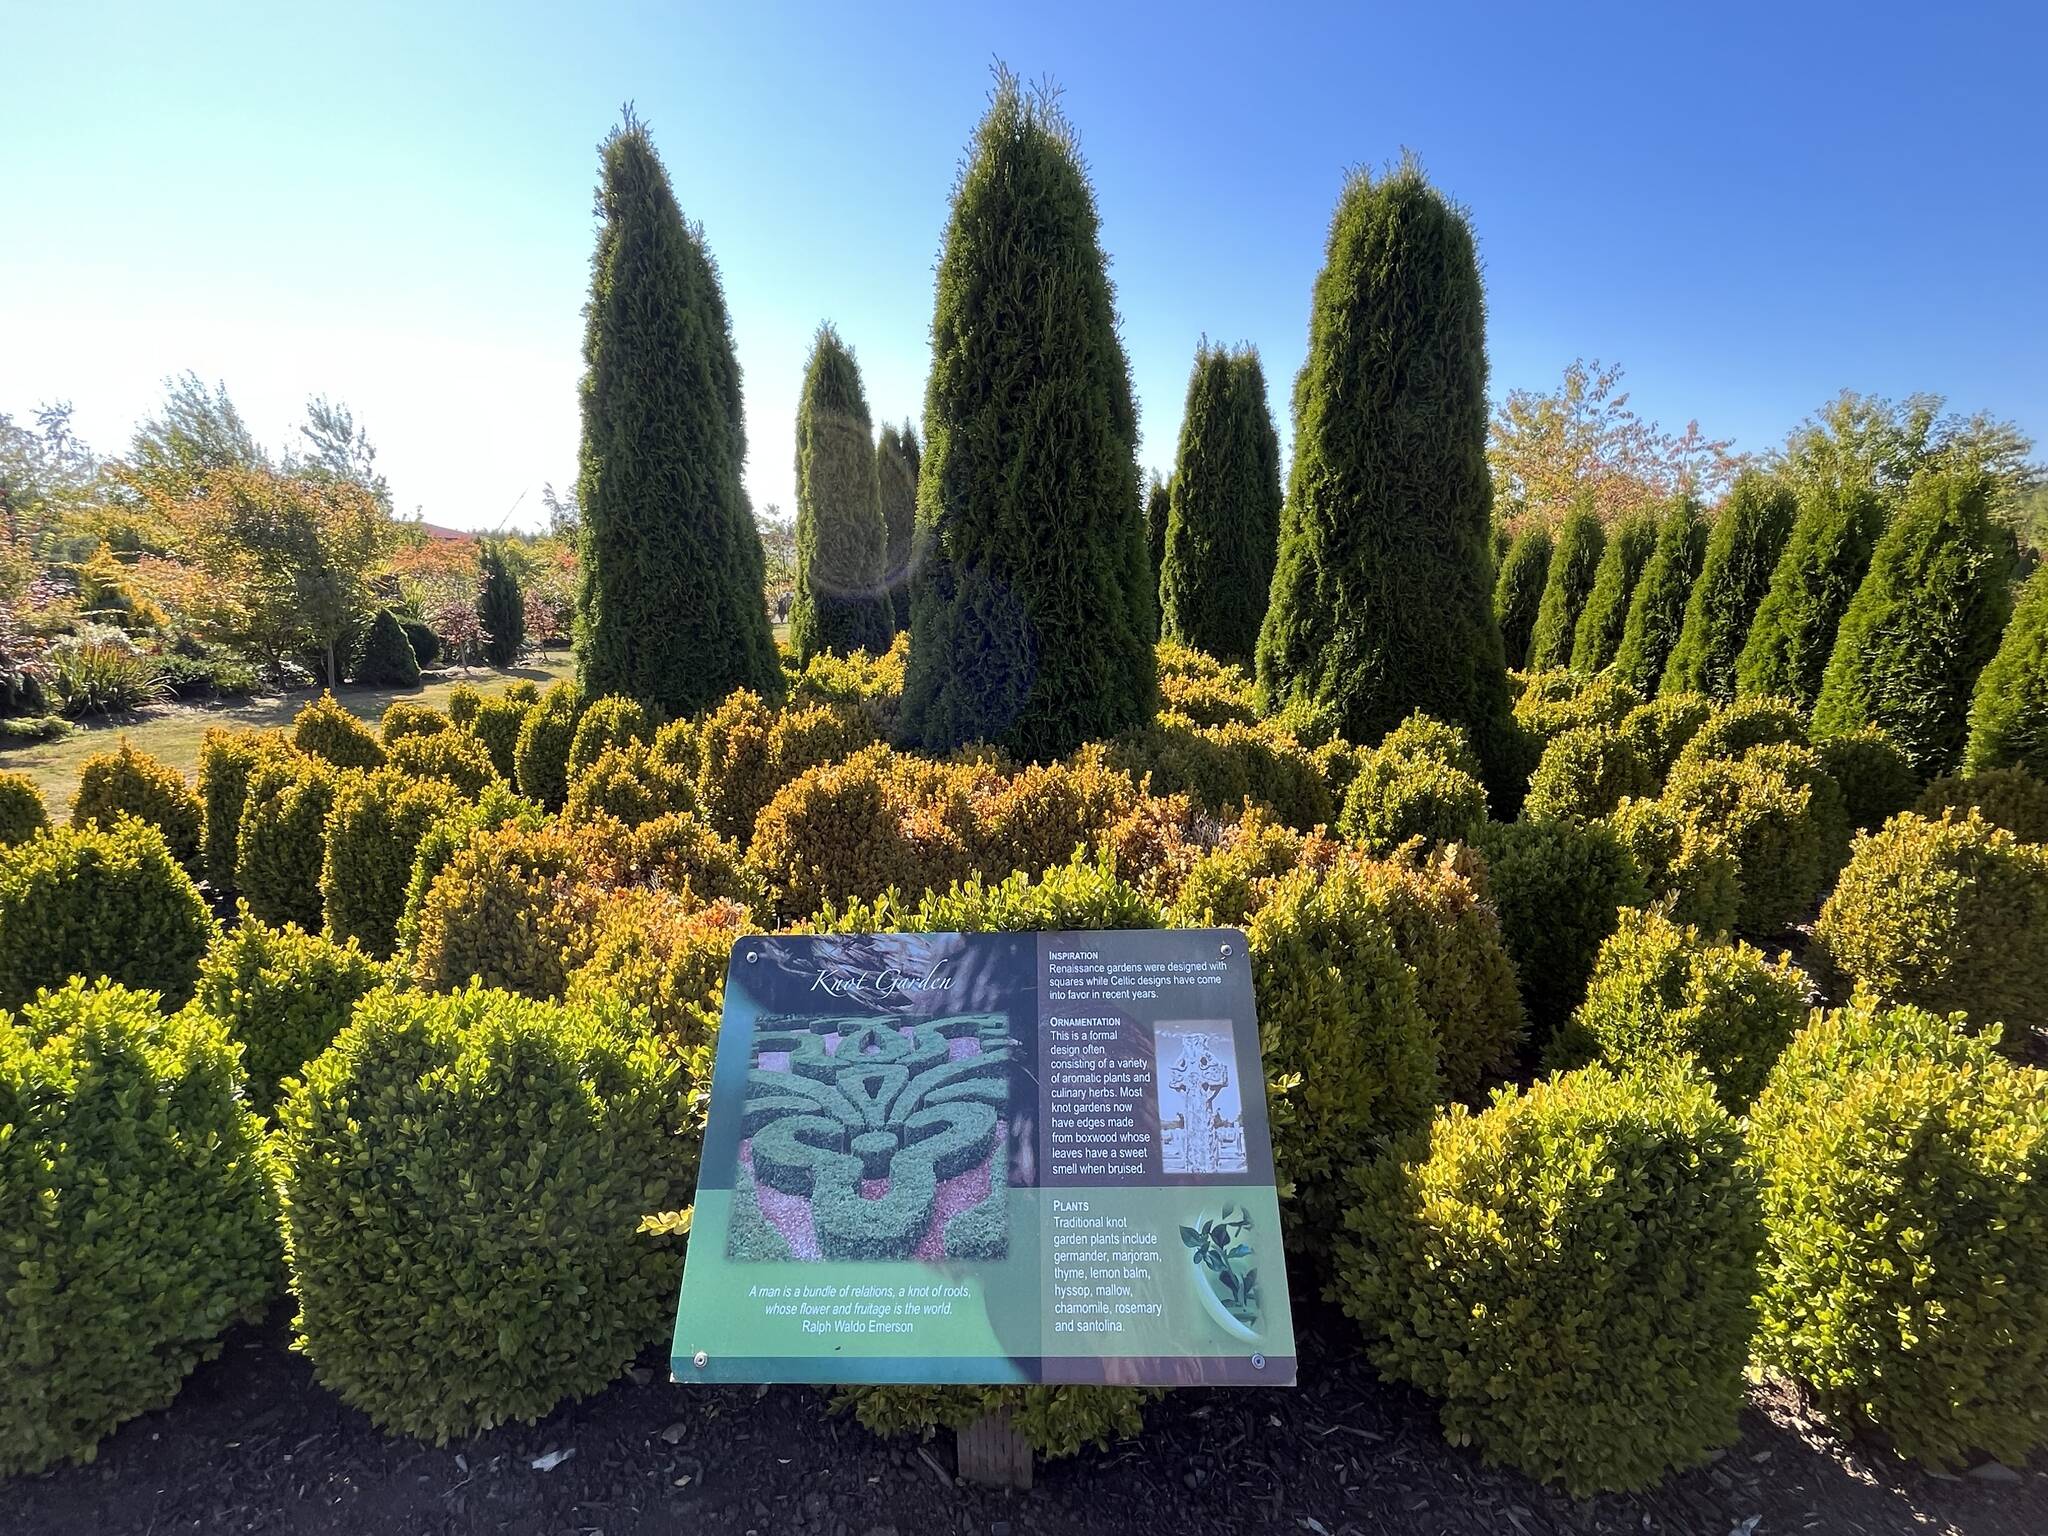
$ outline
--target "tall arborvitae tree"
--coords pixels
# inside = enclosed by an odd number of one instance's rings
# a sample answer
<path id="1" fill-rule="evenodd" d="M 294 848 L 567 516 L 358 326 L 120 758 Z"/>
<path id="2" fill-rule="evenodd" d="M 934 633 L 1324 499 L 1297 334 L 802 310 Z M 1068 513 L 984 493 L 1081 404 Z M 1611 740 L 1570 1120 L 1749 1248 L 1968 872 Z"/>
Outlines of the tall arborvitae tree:
<path id="1" fill-rule="evenodd" d="M 1788 697 L 1809 708 L 1817 697 L 1841 618 L 1867 570 L 1885 519 L 1882 500 L 1865 484 L 1809 481 L 1799 493 L 1799 512 L 1737 662 L 1736 683 L 1739 694 Z"/>
<path id="2" fill-rule="evenodd" d="M 791 646 L 800 663 L 820 654 L 881 653 L 891 643 L 892 613 L 886 591 L 887 533 L 879 501 L 877 459 L 869 412 L 855 356 L 829 323 L 819 328 L 805 375 L 796 426 L 796 587 L 789 620 Z"/>
<path id="3" fill-rule="evenodd" d="M 1527 667 L 1533 671 L 1567 667 L 1571 659 L 1577 623 L 1596 581 L 1606 542 L 1604 531 L 1590 503 L 1580 503 L 1568 513 L 1560 526 L 1529 648 Z"/>
<path id="4" fill-rule="evenodd" d="M 1989 481 L 1973 470 L 1923 474 L 1879 541 L 1868 570 L 1841 622 L 1814 711 L 1813 731 L 1817 738 L 1847 733 L 1867 724 L 1878 725 L 1894 739 L 1923 778 L 1951 771 L 1963 749 L 1973 687 L 1997 649 L 2010 608 L 2009 553 L 1989 515 Z"/>
<path id="5" fill-rule="evenodd" d="M 1272 595 L 1256 658 L 1260 693 L 1271 708 L 1302 698 L 1334 706 L 1347 739 L 1373 744 L 1416 709 L 1467 729 L 1495 795 L 1515 799 L 1522 744 L 1512 719 L 1500 631 L 1492 608 L 1491 487 L 1485 456 L 1488 414 L 1484 302 L 1473 239 L 1465 218 L 1409 162 L 1385 174 L 1354 173 L 1339 198 L 1312 301 L 1308 357 L 1296 383 L 1293 463 Z"/>
<path id="6" fill-rule="evenodd" d="M 1267 604 L 1276 557 L 1281 499 L 1279 449 L 1258 354 L 1249 348 L 1233 353 L 1203 344 L 1198 351 L 1189 383 L 1171 495 L 1165 554 L 1160 580 L 1161 626 L 1163 636 L 1229 662 L 1251 665 Z"/>
<path id="7" fill-rule="evenodd" d="M 1505 659 L 1509 667 L 1522 668 L 1527 662 L 1530 641 L 1543 597 L 1553 552 L 1553 540 L 1548 528 L 1530 524 L 1515 536 L 1502 555 L 1493 596 L 1494 613 L 1502 635 Z"/>
<path id="8" fill-rule="evenodd" d="M 1665 667 L 1682 629 L 1686 605 L 1703 560 L 1710 530 L 1697 503 L 1688 495 L 1679 495 L 1664 512 L 1654 546 L 1632 596 L 1613 666 L 1616 678 L 1644 696 L 1657 692 Z"/>
<path id="9" fill-rule="evenodd" d="M 1645 511 L 1622 515 L 1607 539 L 1595 580 L 1577 621 L 1570 660 L 1571 670 L 1590 675 L 1600 672 L 1614 659 L 1622 638 L 1633 593 L 1656 542 L 1658 526 L 1655 514 Z"/>
<path id="10" fill-rule="evenodd" d="M 1021 757 L 1049 759 L 1138 725 L 1156 712 L 1156 603 L 1146 547 L 1136 458 L 1137 416 L 1089 186 L 1071 129 L 1050 94 L 1028 93 L 1003 70 L 956 184 L 938 275 L 919 494 L 910 655 L 899 727 L 904 741 L 940 752 L 977 740 L 994 741 Z"/>
<path id="11" fill-rule="evenodd" d="M 893 629 L 899 632 L 908 628 L 910 612 L 909 574 L 919 469 L 920 447 L 915 427 L 906 421 L 900 428 L 891 424 L 883 428 L 876 452 L 878 491 L 887 539 L 885 579 L 889 594 Z"/>
<path id="12" fill-rule="evenodd" d="M 1736 663 L 1788 537 L 1797 511 L 1795 495 L 1787 483 L 1757 471 L 1740 477 L 1715 521 L 1698 578 L 1688 598 L 1683 629 L 1666 665 L 1660 687 L 1663 692 L 1700 692 L 1723 702 L 1735 696 Z"/>
<path id="13" fill-rule="evenodd" d="M 627 695 L 670 717 L 693 713 L 741 686 L 779 696 L 781 675 L 764 599 L 765 557 L 741 480 L 744 446 L 739 377 L 722 290 L 699 231 L 685 223 L 646 128 L 630 113 L 602 147 L 598 237 L 586 323 L 578 495 L 583 527 L 575 652 L 586 695 Z"/>
<path id="14" fill-rule="evenodd" d="M 1155 586 L 1164 562 L 1171 501 L 1170 481 L 1162 480 L 1155 472 L 1150 475 L 1146 492 L 1144 517 L 1148 553 Z"/>
<path id="15" fill-rule="evenodd" d="M 477 601 L 478 620 L 485 634 L 483 653 L 490 666 L 507 667 L 515 662 L 524 646 L 525 634 L 525 605 L 521 586 L 501 547 L 494 542 L 485 542 L 480 553 L 482 584 Z"/>
<path id="16" fill-rule="evenodd" d="M 1980 675 L 1974 692 L 1963 771 L 1973 775 L 1996 769 L 2019 768 L 2048 783 L 2048 562 L 2041 563 L 2023 588 L 1994 657 Z"/>

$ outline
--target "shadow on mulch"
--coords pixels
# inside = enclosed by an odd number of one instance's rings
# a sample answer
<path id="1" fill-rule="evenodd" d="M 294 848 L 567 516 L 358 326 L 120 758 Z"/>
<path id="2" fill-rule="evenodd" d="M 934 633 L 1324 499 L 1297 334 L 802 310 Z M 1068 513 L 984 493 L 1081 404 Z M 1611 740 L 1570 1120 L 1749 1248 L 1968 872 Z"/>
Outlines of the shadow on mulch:
<path id="1" fill-rule="evenodd" d="M 222 1357 L 197 1371 L 173 1406 L 129 1423 L 103 1444 L 97 1461 L 0 1486 L 0 1531 L 48 1536 L 120 1536 L 143 1532 L 462 1533 L 810 1533 L 814 1536 L 1197 1532 L 1424 1533 L 1665 1532 L 1704 1536 L 1951 1531 L 1970 1536 L 2031 1536 L 2048 1529 L 2048 1475 L 1943 1478 L 1830 1441 L 1781 1390 L 1754 1393 L 1739 1442 L 1713 1464 L 1672 1477 L 1650 1493 L 1577 1502 L 1444 1443 L 1428 1402 L 1374 1377 L 1340 1317 L 1303 1315 L 1300 1389 L 1182 1391 L 1150 1409 L 1143 1439 L 1041 1467 L 1033 1492 L 1009 1493 L 954 1486 L 949 1436 L 919 1446 L 878 1442 L 808 1388 L 674 1387 L 661 1350 L 648 1351 L 628 1379 L 531 1427 L 513 1426 L 440 1448 L 385 1435 L 314 1383 L 309 1365 L 287 1349 L 289 1309 L 281 1307 L 267 1325 L 231 1334 Z M 547 1472 L 533 1462 L 568 1452 Z"/>

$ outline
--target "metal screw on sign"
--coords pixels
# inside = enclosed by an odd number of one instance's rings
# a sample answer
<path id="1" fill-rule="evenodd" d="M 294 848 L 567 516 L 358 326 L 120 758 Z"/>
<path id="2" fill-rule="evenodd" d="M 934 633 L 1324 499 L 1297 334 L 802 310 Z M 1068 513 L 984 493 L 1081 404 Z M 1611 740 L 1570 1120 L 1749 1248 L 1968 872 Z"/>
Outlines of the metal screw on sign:
<path id="1" fill-rule="evenodd" d="M 1263 1353 L 1254 1353 L 1250 1358 L 1250 1362 L 1255 1370 L 1264 1370 L 1266 1362 Z M 700 1355 L 699 1360 L 701 1365 L 702 1356 Z"/>
<path id="2" fill-rule="evenodd" d="M 693 1361 L 694 1366 L 701 1371 L 708 1365 L 708 1352 L 700 1350 L 694 1354 Z"/>
<path id="3" fill-rule="evenodd" d="M 1227 942 L 1220 944 L 1220 952 L 1223 957 L 1229 957 L 1232 952 L 1231 945 Z"/>
<path id="4" fill-rule="evenodd" d="M 749 951 L 746 956 L 746 960 L 750 964 L 756 963 L 758 959 L 758 952 L 753 951 Z"/>

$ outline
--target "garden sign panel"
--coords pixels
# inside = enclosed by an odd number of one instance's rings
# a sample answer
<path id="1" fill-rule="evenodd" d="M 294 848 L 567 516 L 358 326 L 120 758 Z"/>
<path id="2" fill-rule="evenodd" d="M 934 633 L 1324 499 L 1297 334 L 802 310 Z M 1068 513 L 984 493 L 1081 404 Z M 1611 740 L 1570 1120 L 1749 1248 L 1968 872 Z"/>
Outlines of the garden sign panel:
<path id="1" fill-rule="evenodd" d="M 681 1382 L 1293 1384 L 1296 1366 L 1250 970 L 1241 931 L 1209 929 L 1056 933 L 754 936 L 737 941 L 730 961 L 696 1204 L 674 1337 L 673 1372 Z"/>

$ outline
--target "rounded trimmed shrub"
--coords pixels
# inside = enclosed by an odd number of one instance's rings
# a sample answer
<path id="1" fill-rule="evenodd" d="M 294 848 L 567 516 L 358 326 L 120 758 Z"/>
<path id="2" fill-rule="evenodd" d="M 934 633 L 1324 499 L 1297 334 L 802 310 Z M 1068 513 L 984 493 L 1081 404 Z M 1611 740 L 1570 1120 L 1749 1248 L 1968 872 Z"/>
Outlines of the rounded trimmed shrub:
<path id="1" fill-rule="evenodd" d="M 551 810 L 559 810 L 566 798 L 569 776 L 569 760 L 583 707 L 582 695 L 574 685 L 557 682 L 524 714 L 514 753 L 515 782 L 520 793 Z"/>
<path id="2" fill-rule="evenodd" d="M 298 1308 L 296 1347 L 312 1361 L 319 1380 L 382 1427 L 442 1442 L 510 1421 L 534 1422 L 561 1402 L 600 1390 L 668 1324 L 678 1278 L 678 1256 L 636 1229 L 643 1214 L 684 1204 L 691 1189 L 673 1150 L 682 1113 L 680 1069 L 648 1037 L 630 1038 L 599 1013 L 474 988 L 443 998 L 389 990 L 373 993 L 280 1105 L 279 1174 L 287 1261 Z"/>
<path id="3" fill-rule="evenodd" d="M 1628 712 L 1618 728 L 1660 785 L 1683 750 L 1714 713 L 1717 707 L 1703 694 L 1680 692 L 1656 697 Z"/>
<path id="4" fill-rule="evenodd" d="M 258 918 L 277 926 L 292 922 L 310 931 L 318 931 L 324 917 L 321 876 L 325 861 L 325 825 L 342 778 L 328 760 L 310 754 L 297 753 L 263 759 L 249 776 L 238 840 L 237 886 Z"/>
<path id="5" fill-rule="evenodd" d="M 1485 889 L 1499 915 L 1503 939 L 1514 962 L 1534 1040 L 1540 1046 L 1581 1001 L 1600 946 L 1615 929 L 1621 909 L 1641 906 L 1646 898 L 1642 875 L 1622 841 L 1605 824 L 1556 821 L 1522 821 L 1486 826 L 1477 844 L 1486 861 Z"/>
<path id="6" fill-rule="evenodd" d="M 466 685 L 460 685 L 451 698 L 451 714 L 445 714 L 426 705 L 410 700 L 394 700 L 380 717 L 379 737 L 387 749 L 405 737 L 445 732 L 473 717 L 481 696 Z M 466 692 L 469 702 L 463 721 L 457 721 L 452 714 L 457 698 Z"/>
<path id="7" fill-rule="evenodd" d="M 1913 807 L 1916 814 L 1933 821 L 1947 811 L 1975 810 L 1984 820 L 2008 830 L 2023 843 L 2048 843 L 2048 786 L 2020 768 L 1990 769 L 1968 776 L 1946 776 L 1931 782 Z"/>
<path id="8" fill-rule="evenodd" d="M 1754 1353 L 1759 1364 L 1805 1382 L 1824 1412 L 1845 1425 L 1874 1427 L 1898 1453 L 1938 1466 L 1963 1466 L 1985 1451 L 2017 1467 L 2048 1436 L 2048 1099 L 2048 1075 L 2008 1064 L 1984 1041 L 1965 1037 L 1962 1020 L 1881 1005 L 1865 994 L 1845 1009 L 1819 1015 L 1782 1055 L 1750 1118 L 1749 1147 L 1761 1177 L 1767 1235 Z"/>
<path id="9" fill-rule="evenodd" d="M 132 816 L 158 829 L 173 857 L 196 878 L 202 873 L 201 844 L 204 813 L 202 803 L 177 770 L 152 755 L 136 750 L 124 737 L 117 751 L 93 755 L 84 762 L 71 809 L 71 826 L 109 829 L 123 816 Z"/>
<path id="10" fill-rule="evenodd" d="M 48 826 L 48 817 L 38 788 L 33 780 L 25 774 L 0 769 L 0 848 L 24 842 Z"/>
<path id="11" fill-rule="evenodd" d="M 1832 825 L 1816 806 L 1815 782 L 1797 782 L 1762 761 L 1709 758 L 1678 764 L 1667 782 L 1662 802 L 1682 820 L 1690 820 L 1725 841 L 1739 868 L 1740 897 L 1735 923 L 1745 931 L 1758 934 L 1776 933 L 1804 916 L 1825 889 L 1845 818 Z"/>
<path id="12" fill-rule="evenodd" d="M 567 773 L 571 780 L 594 765 L 606 749 L 647 743 L 653 735 L 653 727 L 644 708 L 637 701 L 608 695 L 590 702 L 577 723 L 567 757 Z"/>
<path id="13" fill-rule="evenodd" d="M 465 728 L 483 744 L 497 773 L 508 784 L 516 783 L 518 742 L 532 703 L 512 697 L 508 691 L 505 695 L 482 698 Z"/>
<path id="14" fill-rule="evenodd" d="M 1604 821 L 1627 849 L 1641 872 L 1649 899 L 1677 923 L 1717 936 L 1731 931 L 1739 916 L 1741 895 L 1739 863 L 1724 837 L 1658 799 L 1625 799 Z"/>
<path id="15" fill-rule="evenodd" d="M 1251 726 L 1232 721 L 1216 727 L 1202 727 L 1183 715 L 1161 714 L 1148 726 L 1107 745 L 1108 763 L 1141 781 L 1149 775 L 1152 791 L 1161 794 L 1185 794 L 1215 816 L 1238 815 L 1247 799 L 1268 808 L 1300 829 L 1329 822 L 1334 814 L 1329 785 L 1314 755 L 1269 722 Z"/>
<path id="16" fill-rule="evenodd" d="M 1550 739 L 1532 777 L 1520 814 L 1527 820 L 1595 820 L 1613 811 L 1625 797 L 1654 795 L 1658 780 L 1626 735 L 1612 726 L 1589 726 L 1563 731 Z"/>
<path id="17" fill-rule="evenodd" d="M 432 991 L 455 992 L 472 983 L 540 999 L 560 998 L 576 959 L 573 952 L 592 900 L 590 844 L 553 825 L 532 829 L 514 825 L 474 835 L 452 853 L 432 879 L 419 908 L 411 968 L 415 985 Z"/>
<path id="18" fill-rule="evenodd" d="M 685 1064 L 695 1085 L 709 1085 L 710 1052 L 721 1021 L 723 986 L 734 940 L 759 930 L 745 907 L 725 899 L 702 906 L 690 895 L 640 888 L 616 892 L 599 905 L 592 919 L 588 956 L 569 978 L 566 1001 L 598 1008 L 623 1002 L 659 1036 L 665 1050 Z M 692 1117 L 701 1121 L 702 1105 L 697 1105 Z"/>
<path id="19" fill-rule="evenodd" d="M 260 1317 L 277 1288 L 278 1243 L 260 1124 L 244 1105 L 238 1053 L 219 1024 L 196 1010 L 166 1017 L 150 994 L 73 979 L 12 1015 L 0 1009 L 0 1215 L 0 1269 L 6 1274 L 5 1309 L 0 1314 L 0 1477 L 37 1473 L 63 1459 L 90 1460 L 99 1440 L 122 1422 L 169 1403 L 192 1368 L 217 1354 L 228 1326 Z"/>
<path id="20" fill-rule="evenodd" d="M 44 988 L 60 988 L 72 977 L 104 978 L 134 989 L 160 992 L 172 1007 L 190 998 L 199 964 L 212 934 L 213 922 L 192 879 L 170 854 L 157 830 L 130 818 L 109 829 L 52 828 L 0 854 L 0 1008 L 20 1007 Z"/>
<path id="21" fill-rule="evenodd" d="M 378 687 L 416 688 L 421 680 L 418 657 L 401 621 L 389 608 L 379 608 L 364 640 L 363 654 L 355 667 L 354 680 L 357 684 Z"/>
<path id="22" fill-rule="evenodd" d="M 694 786 L 685 771 L 657 762 L 647 744 L 635 742 L 625 746 L 607 746 L 598 759 L 573 775 L 562 815 L 565 822 L 580 823 L 608 817 L 630 828 L 666 815 L 694 811 L 698 805 Z"/>
<path id="23" fill-rule="evenodd" d="M 1431 845 L 1473 842 L 1487 821 L 1487 796 L 1479 779 L 1432 753 L 1390 752 L 1384 747 L 1366 756 L 1348 789 L 1338 827 L 1342 835 L 1375 855 L 1387 855 L 1416 837 Z"/>
<path id="24" fill-rule="evenodd" d="M 1248 928 L 1277 1177 L 1289 1213 L 1288 1247 L 1322 1267 L 1328 1259 L 1342 1207 L 1341 1174 L 1374 1148 L 1424 1126 L 1442 1092 L 1436 1035 L 1418 1000 L 1415 972 L 1401 957 L 1386 910 L 1368 876 L 1342 862 L 1326 872 L 1302 871 L 1279 882 Z"/>
<path id="25" fill-rule="evenodd" d="M 1493 594 L 1494 613 L 1502 635 L 1506 664 L 1513 670 L 1527 665 L 1529 645 L 1543 598 L 1553 551 L 1553 539 L 1548 529 L 1531 523 L 1515 536 L 1499 566 Z"/>
<path id="26" fill-rule="evenodd" d="M 414 654 L 417 665 L 423 669 L 431 666 L 441 658 L 442 648 L 439 638 L 428 624 L 420 620 L 400 616 L 401 627 Z"/>
<path id="27" fill-rule="evenodd" d="M 384 751 L 375 733 L 327 691 L 318 699 L 304 706 L 294 718 L 291 741 L 300 752 L 324 759 L 338 768 L 374 768 L 384 764 Z"/>
<path id="28" fill-rule="evenodd" d="M 1597 578 L 1606 543 L 1606 532 L 1590 505 L 1573 506 L 1560 525 L 1530 643 L 1527 665 L 1531 672 L 1566 668 L 1570 664 L 1578 621 Z"/>
<path id="29" fill-rule="evenodd" d="M 1755 746 L 1779 744 L 1806 745 L 1808 732 L 1806 714 L 1791 700 L 1765 697 L 1744 697 L 1716 707 L 1680 750 L 1675 763 L 1684 763 L 1711 758 L 1739 758 Z"/>
<path id="30" fill-rule="evenodd" d="M 1869 724 L 1845 733 L 1824 737 L 1812 742 L 1821 764 L 1841 789 L 1851 829 L 1877 829 L 1897 813 L 1911 807 L 1919 794 L 1920 782 L 1903 750 L 1881 728 Z"/>
<path id="31" fill-rule="evenodd" d="M 1761 1231 L 1755 1178 L 1743 1161 L 1740 1129 L 1703 1082 L 1679 1074 L 1618 1076 L 1596 1066 L 1500 1094 L 1478 1114 L 1455 1104 L 1409 1145 L 1372 1165 L 1357 1181 L 1337 1259 L 1336 1299 L 1363 1326 L 1376 1367 L 1436 1398 L 1448 1439 L 1477 1444 L 1484 1459 L 1566 1487 L 1573 1495 L 1651 1487 L 1670 1470 L 1697 1464 L 1737 1438 Z"/>
<path id="32" fill-rule="evenodd" d="M 1062 763 L 1029 766 L 1011 776 L 974 784 L 969 794 L 973 826 L 968 836 L 973 866 L 986 876 L 997 878 L 1019 869 L 1033 876 L 1070 861 L 1077 849 L 1095 847 L 1113 826 L 1138 807 L 1141 791 L 1129 774 L 1108 765 L 1103 749 L 1090 746 Z"/>
<path id="33" fill-rule="evenodd" d="M 1345 846 L 1327 838 L 1301 833 L 1272 819 L 1269 813 L 1254 809 L 1224 831 L 1219 842 L 1191 863 L 1169 910 L 1172 925 L 1199 927 L 1228 926 L 1245 927 L 1270 894 L 1274 881 L 1300 867 L 1326 868 L 1341 856 Z"/>
<path id="34" fill-rule="evenodd" d="M 480 690 L 468 682 L 454 684 L 448 696 L 447 717 L 456 727 L 467 728 L 472 725 L 484 702 L 484 696 Z M 396 701 L 387 711 L 387 720 L 392 709 L 397 709 L 407 701 Z"/>
<path id="35" fill-rule="evenodd" d="M 242 1048 L 250 1105 L 262 1115 L 272 1113 L 284 1083 L 324 1049 L 347 1023 L 356 1002 L 391 978 L 389 970 L 351 940 L 342 945 L 292 926 L 271 928 L 244 911 L 240 923 L 217 936 L 201 964 L 194 1005 L 222 1023 Z"/>
<path id="36" fill-rule="evenodd" d="M 319 884 L 327 933 L 335 939 L 359 942 L 372 956 L 387 957 L 392 954 L 419 845 L 432 826 L 460 815 L 464 802 L 458 787 L 436 777 L 407 777 L 394 752 L 394 766 L 373 772 L 343 775 L 336 786 L 323 831 L 324 846 Z M 410 737 L 400 743 L 432 741 L 439 737 Z"/>
<path id="37" fill-rule="evenodd" d="M 1615 1070 L 1656 1069 L 1687 1062 L 1704 1071 L 1730 1113 L 1742 1113 L 1762 1088 L 1775 1060 L 1806 1021 L 1807 997 L 1800 973 L 1783 955 L 1775 965 L 1747 943 L 1718 943 L 1653 911 L 1628 910 L 1599 952 L 1585 1000 L 1552 1042 L 1547 1064 L 1561 1068 L 1596 1062 Z"/>
<path id="38" fill-rule="evenodd" d="M 290 755 L 293 750 L 283 733 L 210 727 L 204 732 L 199 753 L 198 790 L 204 813 L 202 838 L 205 878 L 215 892 L 232 892 L 236 887 L 236 872 L 239 855 L 239 832 L 250 777 L 259 763 L 273 756 Z"/>
<path id="39" fill-rule="evenodd" d="M 460 807 L 455 814 L 432 825 L 420 840 L 406 890 L 405 901 L 398 927 L 398 949 L 408 968 L 418 948 L 420 917 L 433 882 L 452 858 L 478 834 L 514 825 L 532 831 L 546 823 L 545 812 L 501 783 L 493 783 L 475 803 Z"/>
<path id="40" fill-rule="evenodd" d="M 2025 1049 L 2023 1035 L 2048 1027 L 2048 848 L 2025 843 L 1970 811 L 1932 821 L 1911 814 L 1896 816 L 1878 832 L 1861 836 L 1815 926 L 1817 958 L 1887 1000 L 1945 1014 L 1961 1010 L 1979 1029 L 2002 1022 L 2015 1049 Z"/>
<path id="41" fill-rule="evenodd" d="M 1962 768 L 1967 775 L 2008 767 L 2023 768 L 2039 780 L 2048 781 L 2048 562 L 2042 563 L 2022 587 L 1996 652 L 1978 677 L 1973 696 Z"/>
<path id="42" fill-rule="evenodd" d="M 1555 670 L 1530 674 L 1514 708 L 1514 718 L 1524 731 L 1536 738 L 1536 750 L 1563 731 L 1588 726 L 1616 726 L 1645 701 L 1632 689 L 1609 674 L 1590 679 L 1569 671 Z"/>

